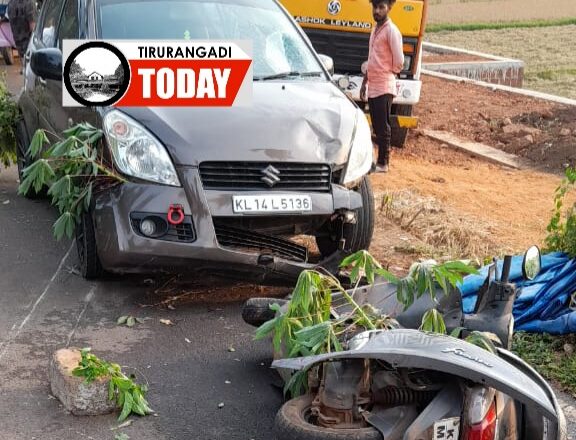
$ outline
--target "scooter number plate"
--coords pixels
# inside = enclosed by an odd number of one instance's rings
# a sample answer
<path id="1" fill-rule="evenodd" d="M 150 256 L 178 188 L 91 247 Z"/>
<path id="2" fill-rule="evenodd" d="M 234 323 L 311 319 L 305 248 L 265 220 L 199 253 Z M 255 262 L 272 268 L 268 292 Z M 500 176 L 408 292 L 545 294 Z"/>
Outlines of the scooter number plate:
<path id="1" fill-rule="evenodd" d="M 434 440 L 459 440 L 460 417 L 456 417 L 454 418 L 444 419 L 439 421 L 434 424 Z"/>

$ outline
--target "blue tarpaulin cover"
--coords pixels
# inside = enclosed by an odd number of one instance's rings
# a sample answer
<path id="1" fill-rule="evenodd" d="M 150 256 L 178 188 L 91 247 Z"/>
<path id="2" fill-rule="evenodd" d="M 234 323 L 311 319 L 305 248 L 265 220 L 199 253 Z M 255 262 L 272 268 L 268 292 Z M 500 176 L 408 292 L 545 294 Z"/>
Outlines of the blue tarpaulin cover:
<path id="1" fill-rule="evenodd" d="M 538 276 L 532 281 L 524 280 L 522 273 L 523 256 L 517 256 L 513 257 L 510 275 L 510 281 L 516 284 L 519 289 L 519 293 L 514 306 L 513 312 L 515 319 L 515 330 L 537 333 L 562 334 L 576 333 L 576 309 L 572 310 L 570 306 L 572 294 L 576 292 L 576 259 L 571 259 L 563 253 L 550 253 L 542 256 L 542 269 Z M 477 299 L 477 293 L 484 282 L 488 273 L 488 266 L 481 268 L 479 275 L 469 275 L 464 279 L 460 288 L 463 298 L 464 313 L 472 313 Z M 503 261 L 499 260 L 498 265 L 498 272 L 501 273 Z"/>

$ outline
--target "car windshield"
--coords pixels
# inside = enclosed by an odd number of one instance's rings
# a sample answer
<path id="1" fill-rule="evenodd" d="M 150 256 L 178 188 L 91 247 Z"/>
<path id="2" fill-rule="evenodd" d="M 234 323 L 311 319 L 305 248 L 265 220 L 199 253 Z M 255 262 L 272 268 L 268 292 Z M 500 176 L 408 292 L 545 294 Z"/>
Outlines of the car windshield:
<path id="1" fill-rule="evenodd" d="M 118 39 L 155 40 L 201 39 L 218 40 L 251 40 L 253 45 L 253 71 L 254 79 L 301 78 L 325 78 L 322 68 L 310 49 L 291 21 L 273 0 L 169 0 L 165 1 L 117 0 L 100 0 L 97 4 L 98 38 L 110 40 Z"/>

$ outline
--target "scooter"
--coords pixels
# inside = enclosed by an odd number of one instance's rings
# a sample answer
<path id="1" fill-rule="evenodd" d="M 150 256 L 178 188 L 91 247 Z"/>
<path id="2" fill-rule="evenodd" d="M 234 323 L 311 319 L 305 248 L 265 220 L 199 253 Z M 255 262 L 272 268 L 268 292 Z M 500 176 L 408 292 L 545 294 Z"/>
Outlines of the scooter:
<path id="1" fill-rule="evenodd" d="M 272 365 L 287 382 L 296 371 L 303 371 L 307 373 L 308 393 L 287 401 L 278 412 L 275 423 L 277 440 L 345 439 L 364 440 L 400 440 L 456 439 L 467 440 L 533 439 L 566 439 L 566 422 L 553 390 L 535 370 L 510 351 L 514 323 L 512 313 L 513 304 L 518 292 L 514 284 L 508 283 L 512 256 L 505 256 L 500 274 L 495 260 L 491 265 L 485 283 L 479 291 L 474 313 L 463 314 L 460 291 L 453 289 L 447 294 L 438 291 L 439 303 L 435 304 L 430 295 L 423 295 L 407 310 L 397 301 L 395 286 L 382 280 L 355 290 L 355 301 L 361 305 L 369 304 L 397 321 L 400 328 L 389 330 L 369 330 L 357 334 L 343 344 L 344 350 L 326 354 L 288 359 L 275 359 Z M 443 314 L 448 331 L 461 328 L 459 337 L 427 333 L 418 330 L 425 312 L 433 306 Z M 244 320 L 253 325 L 258 325 L 271 314 L 264 311 L 265 299 L 247 300 L 243 312 Z M 524 254 L 523 271 L 525 279 L 534 279 L 540 270 L 541 259 L 538 247 L 532 247 Z M 472 332 L 491 332 L 499 343 L 494 353 L 462 339 Z M 280 305 L 280 314 L 288 303 L 275 300 Z M 338 303 L 340 294 L 334 294 L 333 300 Z"/>

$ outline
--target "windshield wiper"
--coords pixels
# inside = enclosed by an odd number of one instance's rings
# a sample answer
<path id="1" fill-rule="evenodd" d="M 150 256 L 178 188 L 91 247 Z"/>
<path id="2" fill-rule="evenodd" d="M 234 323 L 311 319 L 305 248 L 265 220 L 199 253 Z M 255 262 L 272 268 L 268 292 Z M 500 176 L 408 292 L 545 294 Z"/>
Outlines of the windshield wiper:
<path id="1" fill-rule="evenodd" d="M 285 72 L 264 76 L 253 77 L 255 81 L 266 80 L 282 79 L 298 77 L 304 77 L 321 76 L 323 72 L 317 71 L 319 72 L 308 72 L 288 71 L 290 72 Z"/>

